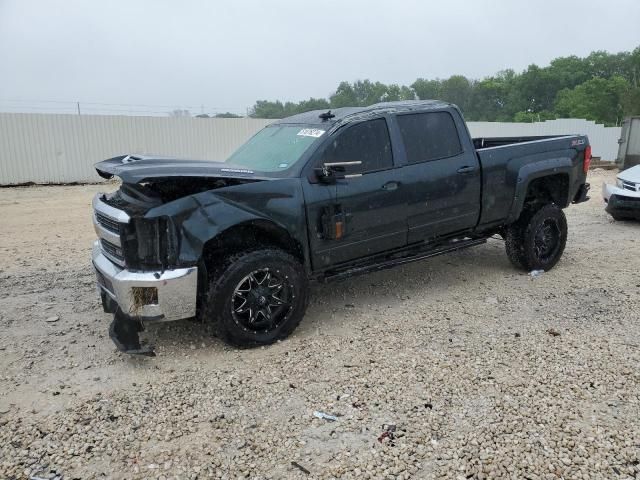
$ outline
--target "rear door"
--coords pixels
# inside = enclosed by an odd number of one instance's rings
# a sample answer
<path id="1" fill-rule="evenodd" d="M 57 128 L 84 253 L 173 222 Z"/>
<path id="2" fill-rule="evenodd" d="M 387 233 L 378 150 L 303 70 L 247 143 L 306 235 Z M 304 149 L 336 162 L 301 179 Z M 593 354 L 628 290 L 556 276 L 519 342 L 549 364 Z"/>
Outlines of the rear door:
<path id="1" fill-rule="evenodd" d="M 408 244 L 425 240 L 430 241 L 438 237 L 466 231 L 475 227 L 479 218 L 481 199 L 481 175 L 479 161 L 473 147 L 469 141 L 462 143 L 459 132 L 467 132 L 459 114 L 456 119 L 449 111 L 398 114 L 395 118 L 402 140 L 406 162 L 403 172 L 403 188 L 407 195 Z"/>
<path id="2" fill-rule="evenodd" d="M 315 268 L 323 268 L 406 245 L 407 237 L 406 212 L 406 201 L 400 189 L 400 168 L 396 169 L 386 118 L 378 118 L 350 125 L 337 132 L 321 151 L 313 162 L 315 166 L 333 162 L 362 161 L 361 165 L 347 168 L 347 174 L 360 176 L 338 180 L 334 185 L 327 185 L 310 179 L 303 183 L 309 225 L 312 260 Z M 340 233 L 332 238 L 327 227 L 343 221 Z"/>

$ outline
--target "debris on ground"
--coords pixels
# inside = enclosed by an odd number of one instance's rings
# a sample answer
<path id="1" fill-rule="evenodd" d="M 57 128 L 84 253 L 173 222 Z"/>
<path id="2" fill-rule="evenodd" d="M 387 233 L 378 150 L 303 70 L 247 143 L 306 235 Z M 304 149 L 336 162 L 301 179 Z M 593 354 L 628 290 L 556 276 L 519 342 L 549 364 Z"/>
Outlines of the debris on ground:
<path id="1" fill-rule="evenodd" d="M 310 471 L 301 465 L 297 462 L 292 460 L 291 465 L 294 467 L 298 469 L 304 473 L 308 475 L 311 473 Z"/>
<path id="2" fill-rule="evenodd" d="M 558 331 L 552 328 L 549 329 L 545 332 L 552 336 L 556 337 L 561 335 L 562 334 Z"/>
<path id="3" fill-rule="evenodd" d="M 529 272 L 529 276 L 530 276 L 533 278 L 541 276 L 541 275 L 546 272 L 543 270 L 533 270 Z"/>
<path id="4" fill-rule="evenodd" d="M 45 321 L 49 323 L 53 323 L 58 321 L 60 318 L 60 317 L 56 315 L 57 316 L 51 316 L 47 318 L 46 319 Z"/>
<path id="5" fill-rule="evenodd" d="M 378 442 L 382 443 L 385 438 L 387 438 L 391 441 L 393 441 L 395 436 L 396 426 L 395 424 L 387 424 L 383 425 L 383 431 L 379 437 L 377 438 Z"/>
<path id="6" fill-rule="evenodd" d="M 329 421 L 336 421 L 338 420 L 337 416 L 332 415 L 322 412 L 318 411 L 314 411 L 313 414 L 316 418 L 323 419 Z"/>

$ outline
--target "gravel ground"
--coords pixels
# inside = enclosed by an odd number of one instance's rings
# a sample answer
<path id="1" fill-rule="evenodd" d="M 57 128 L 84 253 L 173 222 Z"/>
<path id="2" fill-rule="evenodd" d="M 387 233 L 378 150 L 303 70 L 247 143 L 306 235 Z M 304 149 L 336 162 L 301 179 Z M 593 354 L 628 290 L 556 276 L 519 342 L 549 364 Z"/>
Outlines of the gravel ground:
<path id="1" fill-rule="evenodd" d="M 157 358 L 133 358 L 117 352 L 106 334 L 110 317 L 101 311 L 89 262 L 93 232 L 90 221 L 90 197 L 105 186 L 42 187 L 0 189 L 0 479 L 62 476 L 66 479 L 211 478 L 640 478 L 640 324 L 640 223 L 614 222 L 604 212 L 599 190 L 601 181 L 614 179 L 613 172 L 592 172 L 593 200 L 567 209 L 570 233 L 564 257 L 555 269 L 535 279 L 510 267 L 501 241 L 335 284 L 314 287 L 308 315 L 291 338 L 268 348 L 241 351 L 225 346 L 200 324 L 184 321 L 150 327 L 145 335 L 157 346 Z M 336 422 L 313 417 L 315 410 L 337 416 Z"/>

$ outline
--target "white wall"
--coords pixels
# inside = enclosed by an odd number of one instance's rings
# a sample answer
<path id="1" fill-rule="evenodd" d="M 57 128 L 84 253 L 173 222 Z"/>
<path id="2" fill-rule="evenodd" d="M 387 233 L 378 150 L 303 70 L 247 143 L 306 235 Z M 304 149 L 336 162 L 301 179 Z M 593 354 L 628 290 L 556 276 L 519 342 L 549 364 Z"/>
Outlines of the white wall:
<path id="1" fill-rule="evenodd" d="M 0 185 L 18 184 L 27 182 L 48 183 L 96 182 L 101 180 L 93 168 L 94 163 L 118 155 L 130 153 L 147 153 L 196 159 L 224 160 L 231 152 L 257 131 L 269 124 L 271 120 L 245 118 L 237 119 L 216 119 L 85 115 L 0 113 Z M 607 128 L 585 120 L 565 119 L 536 123 L 469 122 L 469 128 L 473 136 L 527 136 L 561 134 L 588 134 L 593 148 L 593 155 L 612 162 L 616 158 L 621 128 Z"/>

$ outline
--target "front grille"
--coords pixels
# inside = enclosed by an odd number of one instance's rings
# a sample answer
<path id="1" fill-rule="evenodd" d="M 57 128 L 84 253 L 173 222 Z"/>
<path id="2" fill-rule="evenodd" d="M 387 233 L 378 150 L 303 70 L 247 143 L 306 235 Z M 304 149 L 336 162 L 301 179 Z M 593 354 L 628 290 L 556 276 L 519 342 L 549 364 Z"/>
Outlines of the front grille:
<path id="1" fill-rule="evenodd" d="M 622 183 L 623 185 L 623 189 L 629 190 L 632 191 L 638 191 L 638 186 L 639 188 L 640 184 L 635 184 L 637 183 L 627 181 L 623 181 Z"/>
<path id="2" fill-rule="evenodd" d="M 120 233 L 119 222 L 98 212 L 95 211 L 96 219 L 100 225 L 106 229 L 114 233 L 118 234 Z"/>
<path id="3" fill-rule="evenodd" d="M 121 248 L 111 243 L 104 239 L 100 240 L 103 251 L 114 259 L 123 264 L 124 264 L 124 256 Z"/>

